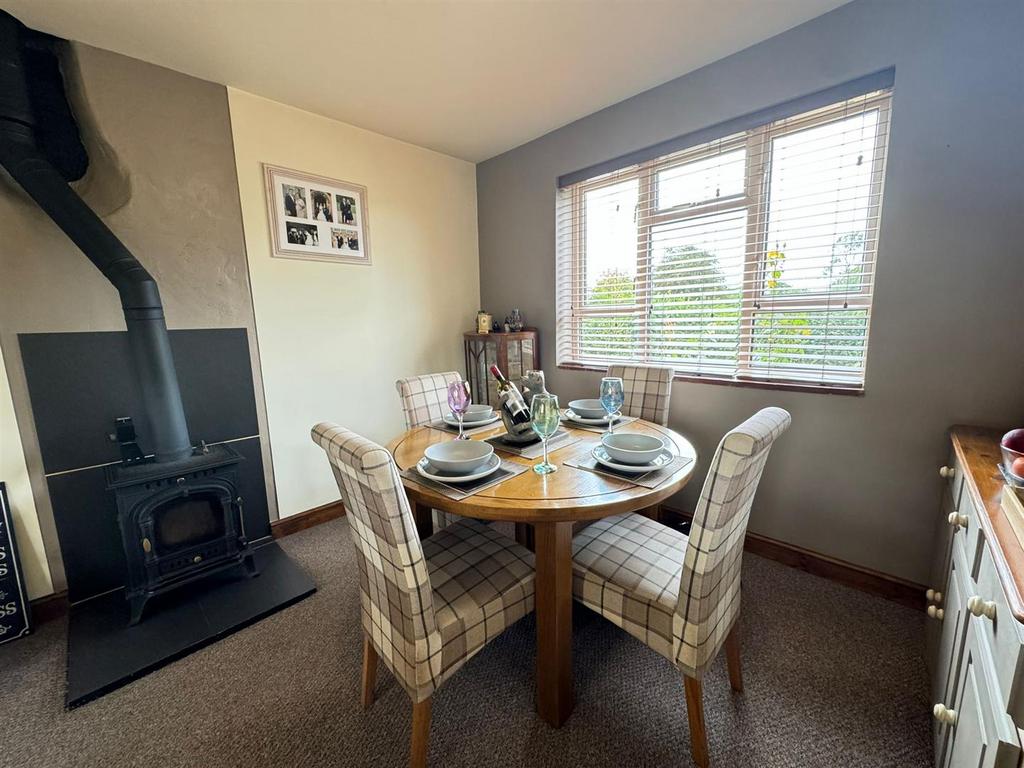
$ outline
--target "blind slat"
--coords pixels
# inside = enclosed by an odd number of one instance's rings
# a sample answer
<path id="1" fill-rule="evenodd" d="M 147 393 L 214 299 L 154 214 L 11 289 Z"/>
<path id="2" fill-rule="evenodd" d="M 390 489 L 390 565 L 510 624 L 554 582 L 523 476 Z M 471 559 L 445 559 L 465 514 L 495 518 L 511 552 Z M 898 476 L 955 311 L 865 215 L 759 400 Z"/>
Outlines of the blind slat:
<path id="1" fill-rule="evenodd" d="M 559 364 L 603 364 L 621 360 L 673 364 L 680 372 L 772 381 L 809 381 L 846 387 L 863 386 L 892 89 L 860 95 L 711 141 L 575 182 L 559 191 L 556 213 L 557 285 L 557 355 Z"/>

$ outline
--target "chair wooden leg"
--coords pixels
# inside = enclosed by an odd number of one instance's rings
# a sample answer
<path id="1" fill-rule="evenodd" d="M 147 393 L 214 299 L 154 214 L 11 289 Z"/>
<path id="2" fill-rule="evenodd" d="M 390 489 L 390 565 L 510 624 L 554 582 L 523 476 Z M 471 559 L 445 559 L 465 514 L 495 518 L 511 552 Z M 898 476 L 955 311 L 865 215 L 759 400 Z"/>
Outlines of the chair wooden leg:
<path id="1" fill-rule="evenodd" d="M 703 707 L 701 681 L 685 676 L 684 681 L 688 717 L 691 735 L 691 753 L 694 761 L 698 768 L 707 768 L 709 764 L 709 757 Z"/>
<path id="2" fill-rule="evenodd" d="M 413 704 L 410 758 L 410 768 L 425 768 L 427 756 L 431 715 L 431 697 Z"/>
<path id="3" fill-rule="evenodd" d="M 363 653 L 362 684 L 362 705 L 364 709 L 368 709 L 374 702 L 374 692 L 378 663 L 378 654 L 369 639 L 364 636 Z"/>
<path id="4" fill-rule="evenodd" d="M 416 502 L 412 503 L 414 518 L 418 534 L 421 540 L 428 538 L 432 534 L 434 529 L 433 520 L 433 511 L 431 507 Z"/>
<path id="5" fill-rule="evenodd" d="M 743 688 L 741 658 L 741 651 L 739 633 L 739 623 L 736 622 L 727 636 L 724 644 L 730 683 L 732 689 L 737 692 L 742 692 Z"/>

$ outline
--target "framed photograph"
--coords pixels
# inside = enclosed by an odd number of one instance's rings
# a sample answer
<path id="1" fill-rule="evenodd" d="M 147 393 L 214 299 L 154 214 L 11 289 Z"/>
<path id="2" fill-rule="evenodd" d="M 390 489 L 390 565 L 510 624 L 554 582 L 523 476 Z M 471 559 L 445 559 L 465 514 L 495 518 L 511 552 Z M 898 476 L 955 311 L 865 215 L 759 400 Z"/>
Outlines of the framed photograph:
<path id="1" fill-rule="evenodd" d="M 371 263 L 369 245 L 369 229 L 366 188 L 361 185 L 300 172 L 263 163 L 270 226 L 273 245 L 272 253 L 274 257 L 318 260 L 367 265 Z"/>

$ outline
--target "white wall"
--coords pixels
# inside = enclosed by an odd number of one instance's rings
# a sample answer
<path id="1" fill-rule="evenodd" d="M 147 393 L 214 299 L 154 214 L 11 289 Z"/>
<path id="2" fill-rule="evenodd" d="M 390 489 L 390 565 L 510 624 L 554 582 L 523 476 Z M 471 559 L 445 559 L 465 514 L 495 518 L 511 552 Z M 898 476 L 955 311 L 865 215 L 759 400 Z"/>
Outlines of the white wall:
<path id="1" fill-rule="evenodd" d="M 479 303 L 479 280 L 475 169 L 472 164 L 229 88 L 229 103 L 280 513 L 282 518 L 338 499 L 338 491 L 324 455 L 310 440 L 310 428 L 320 420 L 335 421 L 383 444 L 404 429 L 394 381 L 401 376 L 463 368 L 462 332 L 471 329 Z M 272 258 L 261 162 L 366 185 L 373 265 L 367 266 Z"/>
<path id="2" fill-rule="evenodd" d="M 0 350 L 0 481 L 5 482 L 9 502 L 14 516 L 16 536 L 29 598 L 33 599 L 50 594 L 53 590 L 35 505 L 23 451 L 2 350 Z"/>

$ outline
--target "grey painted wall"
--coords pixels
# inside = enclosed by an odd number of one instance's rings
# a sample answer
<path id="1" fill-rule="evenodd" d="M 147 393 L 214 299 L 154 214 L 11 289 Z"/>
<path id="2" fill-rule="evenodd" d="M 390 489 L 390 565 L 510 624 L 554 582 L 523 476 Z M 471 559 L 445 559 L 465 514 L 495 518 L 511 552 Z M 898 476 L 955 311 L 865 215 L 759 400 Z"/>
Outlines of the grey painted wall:
<path id="1" fill-rule="evenodd" d="M 271 519 L 277 518 L 261 376 L 243 233 L 226 88 L 117 54 L 76 43 L 64 63 L 72 87 L 71 96 L 93 162 L 78 191 L 156 278 L 164 302 L 168 325 L 171 329 L 242 327 L 248 331 Z M 38 207 L 5 178 L 0 178 L 0 337 L 55 591 L 64 587 L 63 572 L 16 339 L 18 333 L 125 330 L 117 291 Z"/>
<path id="2" fill-rule="evenodd" d="M 670 424 L 692 438 L 701 454 L 700 478 L 722 433 L 765 405 L 782 405 L 793 413 L 794 426 L 775 449 L 753 510 L 750 530 L 895 575 L 925 582 L 938 520 L 939 479 L 936 470 L 948 457 L 947 428 L 956 422 L 1003 426 L 1024 424 L 1024 253 L 1024 4 L 1018 0 L 973 2 L 857 1 L 751 48 L 582 119 L 477 166 L 482 306 L 501 317 L 516 305 L 542 332 L 543 363 L 552 389 L 564 398 L 595 395 L 599 374 L 554 369 L 554 182 L 560 174 L 894 65 L 896 84 L 865 395 L 858 397 L 783 392 L 676 382 Z M 701 485 L 697 480 L 675 501 L 690 509 Z"/>

